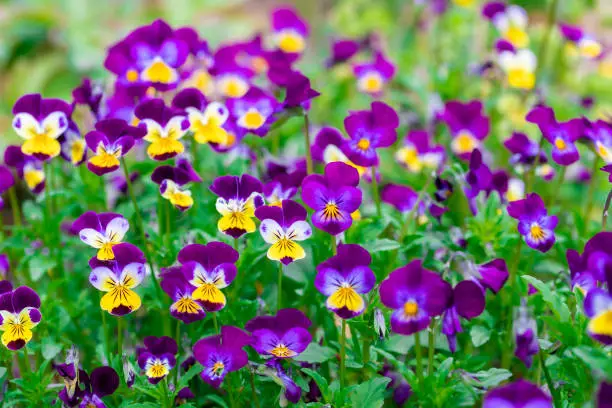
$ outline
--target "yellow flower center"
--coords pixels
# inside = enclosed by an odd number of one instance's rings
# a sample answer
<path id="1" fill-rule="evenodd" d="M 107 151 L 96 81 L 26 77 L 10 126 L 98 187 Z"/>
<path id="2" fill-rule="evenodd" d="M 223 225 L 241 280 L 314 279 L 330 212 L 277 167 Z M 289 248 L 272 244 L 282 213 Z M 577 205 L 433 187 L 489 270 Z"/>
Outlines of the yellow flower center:
<path id="1" fill-rule="evenodd" d="M 607 310 L 594 317 L 589 323 L 588 327 L 589 331 L 595 334 L 599 335 L 612 336 L 612 310 Z"/>
<path id="2" fill-rule="evenodd" d="M 165 84 L 173 82 L 174 77 L 174 70 L 161 60 L 155 60 L 152 64 L 143 71 L 143 78 L 151 82 L 163 83 Z"/>
<path id="3" fill-rule="evenodd" d="M 199 305 L 189 297 L 183 297 L 174 304 L 174 308 L 180 313 L 197 314 L 202 309 Z"/>
<path id="4" fill-rule="evenodd" d="M 560 138 L 556 138 L 554 142 L 555 146 L 557 149 L 562 150 L 566 149 L 567 145 L 564 140 Z"/>
<path id="5" fill-rule="evenodd" d="M 454 139 L 452 143 L 453 149 L 456 152 L 461 154 L 465 153 L 469 153 L 473 151 L 476 147 L 477 143 L 473 136 L 472 136 L 470 132 L 466 131 L 461 131 Z"/>
<path id="6" fill-rule="evenodd" d="M 280 344 L 274 348 L 270 351 L 271 354 L 277 357 L 291 357 L 295 355 L 295 352 L 291 351 L 288 347 L 283 344 Z"/>
<path id="7" fill-rule="evenodd" d="M 245 85 L 242 81 L 235 79 L 230 79 L 225 82 L 225 86 L 223 88 L 223 92 L 225 96 L 233 98 L 238 98 L 244 96 L 248 90 L 248 86 Z"/>
<path id="8" fill-rule="evenodd" d="M 24 177 L 25 181 L 28 186 L 28 188 L 32 190 L 41 183 L 44 179 L 44 172 L 39 170 L 27 170 L 25 171 L 24 172 Z"/>
<path id="9" fill-rule="evenodd" d="M 138 80 L 139 76 L 138 71 L 137 71 L 134 69 L 129 69 L 126 73 L 125 75 L 128 82 L 135 82 Z"/>
<path id="10" fill-rule="evenodd" d="M 76 140 L 72 143 L 71 148 L 71 161 L 73 165 L 75 165 L 81 161 L 85 152 L 85 142 L 82 140 Z"/>
<path id="11" fill-rule="evenodd" d="M 404 314 L 409 317 L 413 317 L 417 316 L 419 310 L 418 305 L 415 301 L 409 301 L 404 304 L 403 310 L 404 308 Z"/>
<path id="12" fill-rule="evenodd" d="M 251 109 L 244 114 L 242 122 L 246 128 L 251 129 L 258 129 L 264 124 L 265 120 L 264 116 L 260 114 L 257 110 Z"/>
<path id="13" fill-rule="evenodd" d="M 537 224 L 533 224 L 530 228 L 530 234 L 534 240 L 540 240 L 544 238 L 545 237 L 545 233 L 543 229 Z"/>
<path id="14" fill-rule="evenodd" d="M 146 372 L 147 377 L 154 378 L 158 378 L 163 377 L 168 374 L 168 370 L 166 366 L 160 361 L 157 361 L 149 367 Z"/>
<path id="15" fill-rule="evenodd" d="M 291 32 L 286 32 L 279 35 L 278 47 L 283 51 L 287 53 L 299 53 L 303 51 L 305 47 L 305 42 L 303 37 L 297 33 Z"/>
<path id="16" fill-rule="evenodd" d="M 214 375 L 219 376 L 223 373 L 225 367 L 223 362 L 219 361 L 215 363 L 212 368 L 212 371 Z"/>
<path id="17" fill-rule="evenodd" d="M 516 88 L 529 90 L 533 88 L 535 84 L 535 74 L 523 68 L 515 68 L 508 71 L 508 84 L 512 87 Z"/>
<path id="18" fill-rule="evenodd" d="M 529 43 L 529 38 L 526 32 L 520 28 L 511 26 L 503 36 L 513 45 L 518 48 L 525 48 Z"/>
<path id="19" fill-rule="evenodd" d="M 365 150 L 369 149 L 370 145 L 370 141 L 369 140 L 365 138 L 362 138 L 358 141 L 357 146 L 360 150 L 366 151 Z"/>
<path id="20" fill-rule="evenodd" d="M 340 218 L 341 214 L 339 209 L 337 205 L 334 203 L 329 203 L 327 204 L 326 204 L 323 210 L 323 216 L 327 219 L 336 219 Z"/>

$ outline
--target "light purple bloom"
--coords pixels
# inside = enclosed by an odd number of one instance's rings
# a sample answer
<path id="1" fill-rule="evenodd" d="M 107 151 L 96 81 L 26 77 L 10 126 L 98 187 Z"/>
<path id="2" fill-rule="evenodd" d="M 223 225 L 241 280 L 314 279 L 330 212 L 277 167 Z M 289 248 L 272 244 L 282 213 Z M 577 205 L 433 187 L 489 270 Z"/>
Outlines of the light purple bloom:
<path id="1" fill-rule="evenodd" d="M 448 126 L 452 137 L 451 148 L 456 155 L 462 159 L 468 160 L 473 150 L 481 147 L 482 141 L 488 136 L 490 129 L 490 123 L 489 118 L 485 115 L 484 108 L 481 102 L 477 100 L 464 103 L 459 101 L 450 101 L 445 104 L 445 108 L 439 119 Z"/>
<path id="2" fill-rule="evenodd" d="M 557 225 L 559 219 L 555 216 L 549 216 L 546 209 L 543 201 L 539 195 L 535 193 L 531 193 L 525 199 L 512 202 L 508 205 L 508 214 L 513 218 L 518 219 L 518 231 L 523 237 L 528 246 L 541 252 L 546 252 L 552 247 L 555 242 L 554 230 Z"/>
<path id="3" fill-rule="evenodd" d="M 304 351 L 313 339 L 308 329 L 313 324 L 302 312 L 296 309 L 280 309 L 275 316 L 262 316 L 253 318 L 245 324 L 245 329 L 252 334 L 252 340 L 251 345 L 259 354 L 271 356 L 282 359 L 295 357 Z"/>
<path id="4" fill-rule="evenodd" d="M 253 86 L 249 90 L 246 94 L 239 98 L 231 98 L 227 100 L 227 106 L 231 114 L 235 119 L 237 125 L 241 128 L 256 135 L 261 137 L 265 136 L 275 119 L 275 115 L 279 108 L 279 104 L 274 97 L 261 89 Z"/>
<path id="5" fill-rule="evenodd" d="M 348 61 L 355 55 L 360 51 L 362 45 L 359 41 L 351 39 L 339 39 L 331 41 L 331 53 L 330 57 L 326 60 L 325 65 L 328 69 L 336 65 L 341 64 Z"/>
<path id="6" fill-rule="evenodd" d="M 144 347 L 137 349 L 138 361 L 138 365 L 144 372 L 151 384 L 157 384 L 167 376 L 176 364 L 176 355 L 178 351 L 178 347 L 176 341 L 170 337 L 165 336 L 161 337 L 149 336 L 144 338 Z"/>
<path id="7" fill-rule="evenodd" d="M 274 42 L 277 48 L 288 54 L 301 54 L 304 50 L 306 46 L 306 42 L 309 32 L 309 28 L 307 22 L 299 15 L 295 9 L 287 6 L 283 6 L 275 9 L 272 14 L 272 29 Z"/>
<path id="8" fill-rule="evenodd" d="M 393 63 L 386 59 L 386 57 L 380 52 L 376 52 L 374 56 L 374 60 L 369 62 L 354 64 L 353 67 L 353 72 L 357 80 L 357 87 L 359 91 L 377 97 L 383 94 L 385 84 L 389 82 L 393 77 L 396 69 Z"/>
<path id="9" fill-rule="evenodd" d="M 485 395 L 482 408 L 498 408 L 502 407 L 506 408 L 553 408 L 551 397 L 545 393 L 536 385 L 522 379 L 511 383 L 501 386 L 491 390 Z"/>
<path id="10" fill-rule="evenodd" d="M 567 249 L 566 256 L 571 275 L 572 289 L 576 287 L 586 294 L 592 289 L 598 286 L 598 282 L 604 283 L 606 279 L 605 267 L 612 261 L 612 249 L 609 244 L 612 240 L 612 232 L 599 232 L 586 242 L 582 255 L 575 250 L 571 249 Z"/>

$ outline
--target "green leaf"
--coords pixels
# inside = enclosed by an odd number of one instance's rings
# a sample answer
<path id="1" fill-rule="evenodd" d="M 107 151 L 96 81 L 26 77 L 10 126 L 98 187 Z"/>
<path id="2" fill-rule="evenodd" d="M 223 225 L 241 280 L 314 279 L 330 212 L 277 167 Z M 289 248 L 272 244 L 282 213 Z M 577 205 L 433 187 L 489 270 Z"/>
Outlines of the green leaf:
<path id="1" fill-rule="evenodd" d="M 189 382 L 193 377 L 201 372 L 203 368 L 199 363 L 195 363 L 185 374 L 183 374 L 180 378 L 173 394 L 173 400 L 178 392 L 182 389 L 188 386 Z"/>
<path id="2" fill-rule="evenodd" d="M 41 255 L 31 258 L 29 264 L 30 273 L 32 280 L 37 281 L 50 269 L 54 268 L 57 264 L 56 260 L 50 257 Z"/>
<path id="3" fill-rule="evenodd" d="M 532 284 L 539 292 L 542 296 L 545 302 L 549 305 L 551 309 L 559 318 L 563 322 L 568 322 L 570 319 L 570 312 L 566 302 L 563 299 L 557 292 L 553 292 L 549 286 L 549 285 L 529 275 L 523 275 L 521 278 Z"/>
<path id="4" fill-rule="evenodd" d="M 208 394 L 202 399 L 205 401 L 209 400 L 215 403 L 220 407 L 224 408 L 228 408 L 228 406 L 226 402 L 219 396 L 215 394 Z"/>
<path id="5" fill-rule="evenodd" d="M 476 383 L 480 386 L 488 389 L 496 386 L 507 379 L 513 376 L 509 370 L 496 368 L 492 368 L 485 371 L 480 371 L 476 373 L 473 373 L 470 375 L 476 379 Z"/>
<path id="6" fill-rule="evenodd" d="M 330 348 L 322 346 L 317 343 L 310 343 L 306 350 L 296 357 L 295 356 L 294 360 L 302 362 L 311 363 L 311 364 L 315 363 L 319 364 L 327 361 L 331 359 L 336 356 L 336 351 Z"/>
<path id="7" fill-rule="evenodd" d="M 329 402 L 331 400 L 331 396 L 329 390 L 329 384 L 327 380 L 314 370 L 306 368 L 302 368 L 302 371 L 313 379 L 319 388 L 325 402 Z"/>
<path id="8" fill-rule="evenodd" d="M 367 243 L 363 246 L 371 253 L 396 250 L 400 248 L 400 244 L 394 240 L 388 239 L 377 239 Z"/>
<path id="9" fill-rule="evenodd" d="M 476 325 L 471 328 L 470 333 L 473 345 L 476 347 L 480 347 L 489 341 L 491 333 L 490 329 L 480 325 Z"/>
<path id="10" fill-rule="evenodd" d="M 61 345 L 59 345 L 54 342 L 49 338 L 47 337 L 48 338 L 43 338 L 42 343 L 42 354 L 45 360 L 50 360 L 54 358 L 62 349 Z"/>
<path id="11" fill-rule="evenodd" d="M 600 349 L 587 346 L 579 346 L 572 349 L 574 355 L 582 360 L 592 369 L 601 372 L 605 376 L 608 381 L 612 380 L 612 360 L 607 353 Z"/>
<path id="12" fill-rule="evenodd" d="M 386 388 L 391 379 L 384 377 L 377 377 L 359 385 L 351 392 L 350 397 L 352 406 L 357 407 L 370 407 L 374 408 L 383 406 L 384 402 L 384 396 Z"/>

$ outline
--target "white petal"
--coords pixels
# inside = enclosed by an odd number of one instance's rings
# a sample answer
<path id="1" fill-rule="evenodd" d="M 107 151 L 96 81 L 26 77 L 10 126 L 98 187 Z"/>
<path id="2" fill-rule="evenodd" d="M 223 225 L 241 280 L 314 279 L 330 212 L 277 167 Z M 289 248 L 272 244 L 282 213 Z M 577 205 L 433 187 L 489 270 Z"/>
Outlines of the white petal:
<path id="1" fill-rule="evenodd" d="M 120 217 L 116 217 L 109 222 L 106 227 L 105 235 L 109 242 L 116 243 L 120 243 L 123 239 L 125 235 L 129 228 L 129 223 L 126 218 Z"/>
<path id="2" fill-rule="evenodd" d="M 54 139 L 56 139 L 66 131 L 68 127 L 68 120 L 64 112 L 53 112 L 44 119 L 42 123 L 42 128 L 46 134 L 48 136 Z"/>
<path id="3" fill-rule="evenodd" d="M 85 243 L 90 246 L 94 248 L 100 248 L 107 242 L 106 237 L 97 231 L 91 228 L 86 228 L 79 231 L 79 238 Z"/>
<path id="4" fill-rule="evenodd" d="M 230 207 L 229 206 L 229 202 L 222 197 L 218 197 L 216 203 L 216 210 L 222 215 L 226 215 L 231 213 L 232 211 Z"/>
<path id="5" fill-rule="evenodd" d="M 515 27 L 523 29 L 527 26 L 528 20 L 528 16 L 526 12 L 521 6 L 512 5 L 507 8 L 506 13 L 508 19 L 511 25 Z"/>
<path id="6" fill-rule="evenodd" d="M 110 283 L 117 283 L 117 277 L 109 268 L 102 266 L 93 269 L 89 276 L 89 280 L 92 285 L 99 290 L 107 292 L 110 291 Z M 109 283 L 109 285 L 106 284 Z"/>
<path id="7" fill-rule="evenodd" d="M 18 113 L 14 118 L 12 124 L 13 128 L 18 135 L 22 138 L 27 140 L 33 137 L 37 134 L 44 133 L 38 122 L 33 116 L 27 113 Z"/>
<path id="8" fill-rule="evenodd" d="M 146 126 L 147 134 L 142 139 L 148 142 L 153 142 L 163 135 L 164 135 L 164 129 L 155 121 L 151 119 L 144 119 L 139 122 L 142 123 Z"/>
<path id="9" fill-rule="evenodd" d="M 291 239 L 295 241 L 301 241 L 309 238 L 312 234 L 312 229 L 310 225 L 305 221 L 295 221 L 287 230 L 287 236 L 292 237 Z"/>
<path id="10" fill-rule="evenodd" d="M 516 63 L 529 72 L 534 72 L 536 68 L 537 63 L 537 59 L 535 55 L 531 50 L 527 49 L 522 49 L 517 52 L 516 59 Z"/>
<path id="11" fill-rule="evenodd" d="M 329 163 L 337 161 L 347 163 L 348 159 L 346 155 L 336 145 L 330 144 L 324 149 L 323 156 L 325 163 Z"/>
<path id="12" fill-rule="evenodd" d="M 204 123 L 208 123 L 210 119 L 216 120 L 219 125 L 223 125 L 229 117 L 229 112 L 227 108 L 224 104 L 217 102 L 211 102 L 206 108 L 204 112 Z"/>
<path id="13" fill-rule="evenodd" d="M 498 13 L 494 16 L 493 21 L 493 23 L 496 28 L 502 33 L 506 32 L 510 26 L 510 22 L 507 14 L 505 13 Z"/>
<path id="14" fill-rule="evenodd" d="M 509 51 L 504 51 L 499 55 L 498 60 L 498 62 L 500 66 L 504 71 L 508 71 L 513 68 L 517 66 L 517 58 L 515 54 L 513 52 Z"/>
<path id="15" fill-rule="evenodd" d="M 133 288 L 139 285 L 142 281 L 145 275 L 145 265 L 141 263 L 134 262 L 129 264 L 124 267 L 119 278 L 121 283 L 127 283 L 127 288 Z"/>
<path id="16" fill-rule="evenodd" d="M 182 116 L 178 116 L 172 118 L 166 125 L 164 129 L 164 135 L 173 139 L 179 139 L 184 136 L 186 132 L 182 128 L 182 122 L 186 119 Z"/>
<path id="17" fill-rule="evenodd" d="M 260 232 L 265 242 L 269 244 L 275 244 L 279 239 L 285 235 L 284 231 L 280 225 L 274 220 L 270 219 L 264 219 L 260 225 Z"/>

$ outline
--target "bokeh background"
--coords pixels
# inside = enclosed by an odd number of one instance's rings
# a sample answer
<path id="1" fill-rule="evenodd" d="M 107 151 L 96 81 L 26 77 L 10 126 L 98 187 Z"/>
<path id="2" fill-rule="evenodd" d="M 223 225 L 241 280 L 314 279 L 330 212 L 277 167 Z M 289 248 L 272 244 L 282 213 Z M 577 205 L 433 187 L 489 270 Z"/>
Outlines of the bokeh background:
<path id="1" fill-rule="evenodd" d="M 84 75 L 103 80 L 106 76 L 102 65 L 107 47 L 134 28 L 158 18 L 164 18 L 173 26 L 191 25 L 198 29 L 213 47 L 223 42 L 246 37 L 257 31 L 265 32 L 268 27 L 270 9 L 281 3 L 292 3 L 310 21 L 312 32 L 308 53 L 301 63 L 302 70 L 311 75 L 321 70 L 320 65 L 329 53 L 329 39 L 334 36 L 360 36 L 373 32 L 379 33 L 387 44 L 385 48 L 394 61 L 401 66 L 409 57 L 402 55 L 402 41 L 414 20 L 415 0 L 266 0 L 9 0 L 0 3 L 0 112 L 0 149 L 17 139 L 10 127 L 10 110 L 15 100 L 24 93 L 39 92 L 48 97 L 70 98 L 70 93 Z M 612 47 L 612 0 L 560 0 L 560 16 L 563 20 L 582 24 L 607 45 Z M 530 13 L 531 24 L 544 26 L 546 0 L 522 0 L 513 2 L 526 8 Z M 466 25 L 461 22 L 465 15 L 455 14 L 457 30 L 465 29 Z M 315 75 L 315 82 L 325 87 L 325 80 Z M 472 38 L 467 46 L 478 46 Z M 603 84 L 595 84 L 594 88 L 600 88 Z M 424 2 L 441 0 L 419 0 Z M 441 38 L 454 38 L 450 35 Z"/>

